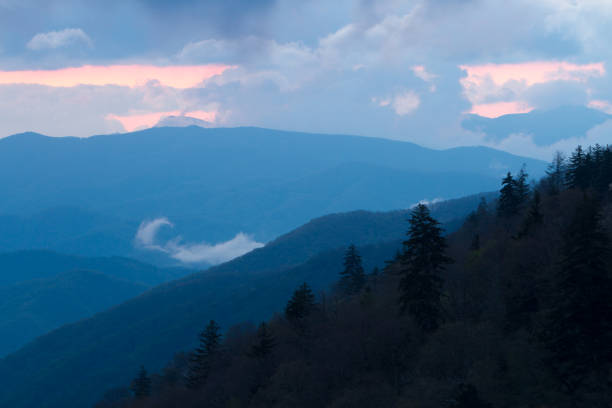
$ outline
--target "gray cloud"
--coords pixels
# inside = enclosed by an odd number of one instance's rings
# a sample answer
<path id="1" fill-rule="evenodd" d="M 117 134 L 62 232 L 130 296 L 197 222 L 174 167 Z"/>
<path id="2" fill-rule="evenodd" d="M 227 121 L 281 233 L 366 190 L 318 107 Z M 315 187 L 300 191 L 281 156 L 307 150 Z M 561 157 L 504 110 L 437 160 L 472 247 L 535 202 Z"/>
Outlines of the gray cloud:
<path id="1" fill-rule="evenodd" d="M 69 46 L 75 44 L 81 43 L 90 47 L 94 46 L 90 38 L 81 28 L 67 28 L 62 30 L 36 34 L 26 45 L 30 50 L 38 51 L 45 49 L 54 49 Z"/>
<path id="2" fill-rule="evenodd" d="M 536 84 L 526 90 L 523 96 L 525 101 L 531 106 L 535 106 L 541 109 L 552 109 L 560 106 L 569 105 L 587 105 L 589 100 L 589 92 L 584 83 L 565 81 L 553 81 L 548 83 Z"/>

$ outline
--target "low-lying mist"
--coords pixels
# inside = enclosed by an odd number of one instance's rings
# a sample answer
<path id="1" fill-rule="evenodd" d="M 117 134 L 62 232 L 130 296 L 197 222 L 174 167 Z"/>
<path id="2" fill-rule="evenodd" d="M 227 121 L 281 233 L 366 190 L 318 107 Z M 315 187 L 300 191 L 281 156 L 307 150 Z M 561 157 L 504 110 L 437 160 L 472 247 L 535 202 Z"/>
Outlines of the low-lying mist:
<path id="1" fill-rule="evenodd" d="M 168 227 L 173 228 L 174 224 L 165 217 L 161 217 L 151 220 L 146 220 L 141 223 L 136 233 L 134 240 L 136 246 L 143 249 L 162 252 L 174 259 L 187 264 L 207 264 L 214 265 L 229 261 L 264 245 L 264 244 L 253 240 L 249 235 L 242 232 L 237 233 L 231 240 L 214 244 L 210 244 L 206 242 L 184 242 L 182 237 L 178 235 L 170 239 L 163 241 L 158 239 L 158 233 L 162 227 Z"/>

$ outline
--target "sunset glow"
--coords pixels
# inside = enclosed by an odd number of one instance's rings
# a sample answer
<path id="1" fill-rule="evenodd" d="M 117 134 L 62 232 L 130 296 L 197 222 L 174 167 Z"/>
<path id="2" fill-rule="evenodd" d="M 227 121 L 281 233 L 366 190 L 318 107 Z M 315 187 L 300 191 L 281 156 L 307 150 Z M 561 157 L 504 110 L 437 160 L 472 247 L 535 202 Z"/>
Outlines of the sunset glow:
<path id="1" fill-rule="evenodd" d="M 484 117 L 493 118 L 508 114 L 527 113 L 534 109 L 523 102 L 497 102 L 499 103 L 482 104 L 478 105 L 474 105 L 469 113 L 476 114 Z"/>
<path id="2" fill-rule="evenodd" d="M 214 65 L 177 66 L 160 67 L 151 65 L 123 65 L 95 66 L 89 65 L 51 70 L 36 70 L 0 71 L 0 85 L 11 84 L 34 84 L 55 87 L 71 87 L 79 85 L 112 85 L 132 87 L 143 85 L 150 81 L 158 81 L 163 85 L 181 89 L 191 88 L 212 77 L 234 67 L 227 65 L 216 64 Z"/>
<path id="3" fill-rule="evenodd" d="M 478 115 L 492 118 L 507 114 L 526 113 L 533 109 L 528 103 L 521 99 L 521 92 L 534 85 L 557 81 L 585 82 L 591 78 L 596 78 L 604 76 L 606 72 L 603 63 L 577 64 L 555 61 L 534 61 L 524 63 L 502 64 L 463 65 L 459 66 L 468 75 L 460 80 L 464 95 L 472 104 L 470 112 Z M 505 100 L 493 102 L 488 101 L 498 99 L 500 95 L 507 95 Z"/>
<path id="4" fill-rule="evenodd" d="M 179 111 L 168 111 L 164 112 L 158 112 L 138 114 L 128 115 L 118 115 L 110 114 L 106 116 L 107 119 L 119 121 L 125 130 L 129 132 L 141 129 L 148 128 L 155 126 L 162 118 L 170 116 L 183 116 L 190 117 L 211 122 L 215 121 L 216 112 L 198 111 L 183 112 Z"/>
<path id="5" fill-rule="evenodd" d="M 459 67 L 467 72 L 467 77 L 462 79 L 464 86 L 471 84 L 478 85 L 482 85 L 484 81 L 490 80 L 497 85 L 501 85 L 509 81 L 521 81 L 530 86 L 538 83 L 542 83 L 559 80 L 576 81 L 583 81 L 590 77 L 597 77 L 605 75 L 605 68 L 603 63 L 595 63 L 579 65 L 566 62 L 554 62 L 556 61 L 544 62 L 531 62 L 511 64 L 462 65 Z"/>

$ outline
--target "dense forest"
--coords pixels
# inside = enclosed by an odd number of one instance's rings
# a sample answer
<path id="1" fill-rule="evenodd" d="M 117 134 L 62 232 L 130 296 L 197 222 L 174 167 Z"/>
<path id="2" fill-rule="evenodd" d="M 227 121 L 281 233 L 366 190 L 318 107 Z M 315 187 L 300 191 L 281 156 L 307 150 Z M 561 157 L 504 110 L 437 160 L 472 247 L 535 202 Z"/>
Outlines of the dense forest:
<path id="1" fill-rule="evenodd" d="M 306 282 L 297 288 L 283 311 L 267 322 L 238 324 L 222 332 L 216 321 L 203 322 L 199 345 L 194 351 L 178 352 L 160 373 L 148 373 L 145 367 L 125 367 L 136 374 L 132 383 L 109 391 L 96 407 L 317 407 L 608 407 L 612 397 L 612 246 L 612 148 L 597 146 L 586 149 L 578 147 L 568 159 L 557 153 L 544 179 L 530 184 L 525 170 L 504 176 L 498 200 L 481 203 L 457 231 L 447 236 L 425 205 L 417 205 L 410 214 L 403 250 L 379 269 L 365 272 L 358 250 L 348 241 L 343 270 L 338 270 L 338 281 L 330 291 L 315 295 Z"/>

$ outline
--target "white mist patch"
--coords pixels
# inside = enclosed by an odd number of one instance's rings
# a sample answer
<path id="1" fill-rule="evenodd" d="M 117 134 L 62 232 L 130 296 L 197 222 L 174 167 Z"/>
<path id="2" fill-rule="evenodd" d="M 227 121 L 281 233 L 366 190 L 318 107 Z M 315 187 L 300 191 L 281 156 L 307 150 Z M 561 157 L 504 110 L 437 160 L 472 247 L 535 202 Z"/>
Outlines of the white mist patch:
<path id="1" fill-rule="evenodd" d="M 432 200 L 425 199 L 421 200 L 418 202 L 410 206 L 410 209 L 414 209 L 417 205 L 421 204 L 426 206 L 430 206 L 444 201 L 446 200 L 442 198 L 436 198 Z"/>
<path id="2" fill-rule="evenodd" d="M 171 250 L 173 258 L 185 263 L 194 263 L 205 262 L 213 264 L 217 264 L 225 262 L 240 256 L 264 245 L 251 239 L 248 235 L 240 232 L 231 240 L 213 245 L 205 243 L 187 244 L 180 244 L 180 242 L 171 241 L 167 243 L 166 247 Z"/>
<path id="3" fill-rule="evenodd" d="M 143 221 L 140 225 L 137 232 L 135 237 L 136 243 L 140 245 L 140 246 L 149 247 L 155 246 L 154 243 L 155 238 L 160 228 L 164 226 L 168 226 L 172 227 L 174 226 L 167 218 L 163 217 L 150 221 Z"/>
<path id="4" fill-rule="evenodd" d="M 257 248 L 264 246 L 264 244 L 254 240 L 247 234 L 240 232 L 232 239 L 227 241 L 215 244 L 210 244 L 205 242 L 193 243 L 183 242 L 182 237 L 178 236 L 172 239 L 162 243 L 156 242 L 156 237 L 158 232 L 162 227 L 167 226 L 173 228 L 174 226 L 167 218 L 163 217 L 148 221 L 142 221 L 135 236 L 135 244 L 141 248 L 163 252 L 175 259 L 184 263 L 206 263 L 214 265 L 225 262 L 245 254 Z"/>

